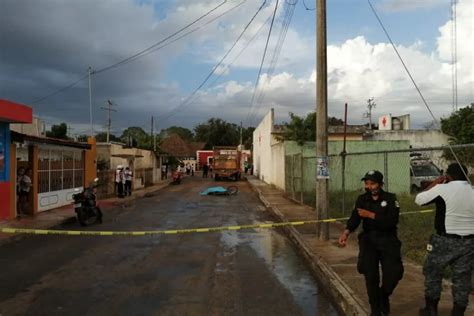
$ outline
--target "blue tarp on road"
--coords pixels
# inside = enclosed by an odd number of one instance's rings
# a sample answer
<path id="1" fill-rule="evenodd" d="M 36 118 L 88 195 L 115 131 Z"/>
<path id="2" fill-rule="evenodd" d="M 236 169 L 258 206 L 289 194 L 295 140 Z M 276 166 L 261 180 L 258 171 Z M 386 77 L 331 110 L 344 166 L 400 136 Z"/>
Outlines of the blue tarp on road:
<path id="1" fill-rule="evenodd" d="M 227 191 L 227 189 L 221 186 L 217 186 L 219 187 L 210 187 L 205 190 L 201 192 L 200 191 L 200 195 L 219 194 L 225 194 Z"/>

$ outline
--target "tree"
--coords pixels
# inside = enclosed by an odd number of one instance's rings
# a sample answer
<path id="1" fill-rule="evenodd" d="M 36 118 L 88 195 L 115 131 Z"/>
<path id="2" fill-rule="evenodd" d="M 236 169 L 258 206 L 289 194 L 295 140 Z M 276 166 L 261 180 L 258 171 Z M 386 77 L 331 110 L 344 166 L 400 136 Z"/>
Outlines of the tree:
<path id="1" fill-rule="evenodd" d="M 122 134 L 120 138 L 123 143 L 129 144 L 129 140 L 131 139 L 132 141 L 132 145 L 135 147 L 143 149 L 152 150 L 154 146 L 153 145 L 153 137 L 148 134 L 140 127 L 130 127 L 126 129 L 125 129 Z"/>
<path id="2" fill-rule="evenodd" d="M 106 142 L 107 140 L 107 133 L 105 132 L 101 132 L 97 134 L 96 134 L 95 138 L 97 142 Z M 121 142 L 121 139 L 113 134 L 111 134 L 110 133 L 109 138 L 110 141 Z"/>
<path id="3" fill-rule="evenodd" d="M 202 123 L 198 125 L 194 128 L 196 141 L 207 143 L 205 147 L 207 149 L 212 149 L 213 146 L 238 146 L 240 139 L 240 128 L 237 124 L 229 123 L 219 118 L 210 118 L 206 123 Z"/>
<path id="4" fill-rule="evenodd" d="M 194 139 L 194 134 L 190 129 L 182 127 L 176 126 L 172 126 L 165 129 L 161 130 L 160 134 L 160 138 L 165 138 L 165 137 L 170 135 L 175 134 L 179 136 L 184 140 L 188 142 L 192 142 Z"/>
<path id="5" fill-rule="evenodd" d="M 68 133 L 68 128 L 66 123 L 62 123 L 58 125 L 52 125 L 51 130 L 46 132 L 46 136 L 49 137 L 59 139 L 69 139 L 67 135 Z"/>
<path id="6" fill-rule="evenodd" d="M 474 104 L 460 109 L 452 114 L 447 118 L 441 119 L 441 128 L 444 133 L 451 137 L 451 141 L 456 144 L 463 144 L 474 143 Z"/>
<path id="7" fill-rule="evenodd" d="M 253 143 L 253 132 L 255 131 L 255 127 L 249 127 L 247 128 L 243 128 L 242 135 L 242 142 L 246 149 L 250 149 L 252 147 Z"/>
<path id="8" fill-rule="evenodd" d="M 441 128 L 442 132 L 450 136 L 450 142 L 453 144 L 469 144 L 474 143 L 474 104 L 471 103 L 471 105 L 460 109 L 452 114 L 447 118 L 441 119 Z M 474 149 L 470 148 L 463 148 L 454 150 L 461 163 L 471 166 L 474 166 Z M 451 150 L 445 150 L 443 156 L 449 160 L 454 160 Z"/>
<path id="9" fill-rule="evenodd" d="M 316 138 L 316 112 L 309 112 L 305 118 L 298 116 L 293 113 L 289 113 L 290 118 L 290 122 L 286 123 L 284 127 L 283 134 L 280 138 L 284 140 L 291 140 L 296 141 L 299 145 L 303 145 L 305 142 L 310 141 L 314 142 Z M 332 117 L 328 117 L 328 124 L 332 126 L 340 126 L 344 124 L 344 121 L 338 118 Z"/>

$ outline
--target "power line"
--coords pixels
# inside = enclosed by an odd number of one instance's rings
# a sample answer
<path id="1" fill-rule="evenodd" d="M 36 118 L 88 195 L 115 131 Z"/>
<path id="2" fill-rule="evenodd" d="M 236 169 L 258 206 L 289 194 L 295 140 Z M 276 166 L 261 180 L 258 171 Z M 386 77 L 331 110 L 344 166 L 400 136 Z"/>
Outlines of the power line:
<path id="1" fill-rule="evenodd" d="M 97 74 L 108 70 L 121 65 L 132 61 L 140 57 L 149 50 L 163 43 L 174 36 L 185 30 L 209 15 L 227 2 L 229 0 L 226 0 L 221 3 L 203 15 L 187 25 L 183 27 L 179 30 L 168 36 L 164 39 L 141 51 L 131 56 L 113 64 L 98 70 L 90 72 L 92 74 Z M 89 76 L 86 74 L 77 80 L 49 94 L 39 98 L 33 100 L 30 104 L 37 104 L 45 100 L 62 92 L 71 88 Z M 242 4 L 242 2 L 224 13 L 217 17 L 218 18 L 229 12 Z M 190 32 L 185 35 L 192 33 Z M 211 20 L 214 21 L 215 19 Z"/>
<path id="2" fill-rule="evenodd" d="M 59 89 L 47 95 L 36 99 L 30 102 L 32 104 L 37 104 L 45 100 L 46 99 L 56 95 L 74 86 L 80 82 L 88 77 L 88 74 L 85 74 L 84 76 L 66 86 Z"/>
<path id="3" fill-rule="evenodd" d="M 94 75 L 111 69 L 134 60 L 140 58 L 142 54 L 143 54 L 157 46 L 163 43 L 176 35 L 190 27 L 221 7 L 228 1 L 224 0 L 224 1 L 201 16 L 197 19 L 183 27 L 177 31 L 169 35 L 163 39 L 152 45 L 120 61 L 113 64 L 100 69 L 94 72 Z"/>
<path id="4" fill-rule="evenodd" d="M 285 14 L 282 24 L 277 42 L 275 46 L 271 61 L 269 66 L 267 70 L 267 77 L 270 78 L 273 74 L 275 70 L 287 33 L 290 24 L 296 7 L 297 0 L 292 3 L 286 1 Z M 264 98 L 266 93 L 266 89 L 269 81 L 267 80 L 264 84 L 257 99 L 257 104 L 255 110 L 255 115 L 250 115 L 257 121 L 260 111 L 262 102 Z M 251 122 L 248 123 L 251 124 Z"/>
<path id="5" fill-rule="evenodd" d="M 253 105 L 253 104 L 257 90 L 260 79 L 260 77 L 265 59 L 269 41 L 270 39 L 277 10 L 279 2 L 279 0 L 276 0 L 275 8 L 274 11 L 266 42 L 259 70 L 256 81 L 254 90 L 250 104 L 249 109 L 246 120 L 244 121 L 248 121 Z"/>
<path id="6" fill-rule="evenodd" d="M 303 4 L 306 10 L 311 11 L 312 11 L 316 10 L 316 6 L 315 8 L 309 8 L 307 5 L 305 0 L 303 0 Z"/>
<path id="7" fill-rule="evenodd" d="M 452 102 L 453 112 L 457 111 L 458 107 L 458 98 L 457 75 L 457 11 L 456 13 L 457 0 L 451 0 L 451 6 L 452 26 L 451 30 L 452 34 L 451 40 L 452 50 L 451 49 L 452 57 Z"/>
<path id="8" fill-rule="evenodd" d="M 437 127 L 441 129 L 440 123 L 433 113 L 431 109 L 414 79 L 395 45 L 390 36 L 383 23 L 377 13 L 370 0 L 367 0 L 370 7 L 375 16 L 392 46 L 402 64 L 410 79 L 417 91 L 424 104 L 431 116 Z M 458 158 L 451 145 L 448 142 L 448 146 L 455 159 L 457 163 L 461 166 L 461 164 Z M 468 182 L 472 185 L 471 181 L 463 168 L 461 168 Z"/>
<path id="9" fill-rule="evenodd" d="M 243 1 L 234 6 L 215 17 L 204 24 L 191 30 L 176 38 L 160 46 L 155 47 L 152 49 L 144 53 L 137 58 L 142 57 L 157 51 L 168 46 L 189 35 L 201 29 L 222 17 L 245 3 L 248 0 L 243 0 Z M 130 62 L 132 62 L 137 59 L 135 59 L 122 63 L 121 65 L 124 65 Z"/>
<path id="10" fill-rule="evenodd" d="M 234 42 L 230 48 L 224 55 L 220 60 L 212 69 L 210 72 L 196 89 L 192 92 L 190 96 L 176 107 L 166 113 L 160 117 L 159 122 L 163 121 L 176 114 L 177 110 L 189 104 L 191 100 L 197 93 L 207 82 L 217 69 L 223 62 L 235 47 L 240 40 L 243 36 L 251 24 L 252 24 L 256 17 L 264 7 L 267 1 L 265 0 L 255 13 L 250 20 L 246 25 L 243 30 Z"/>

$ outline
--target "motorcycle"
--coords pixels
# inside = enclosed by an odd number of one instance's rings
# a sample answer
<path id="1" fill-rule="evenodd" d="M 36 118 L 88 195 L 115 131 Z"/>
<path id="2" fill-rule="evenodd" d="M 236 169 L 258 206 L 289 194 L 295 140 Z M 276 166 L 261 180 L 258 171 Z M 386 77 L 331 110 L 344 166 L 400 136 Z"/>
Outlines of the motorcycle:
<path id="1" fill-rule="evenodd" d="M 98 178 L 96 178 L 89 186 L 82 191 L 76 189 L 73 195 L 74 205 L 74 209 L 76 213 L 79 222 L 81 226 L 85 226 L 90 225 L 97 222 L 102 224 L 102 213 L 100 209 L 96 194 L 96 189 L 98 185 Z"/>

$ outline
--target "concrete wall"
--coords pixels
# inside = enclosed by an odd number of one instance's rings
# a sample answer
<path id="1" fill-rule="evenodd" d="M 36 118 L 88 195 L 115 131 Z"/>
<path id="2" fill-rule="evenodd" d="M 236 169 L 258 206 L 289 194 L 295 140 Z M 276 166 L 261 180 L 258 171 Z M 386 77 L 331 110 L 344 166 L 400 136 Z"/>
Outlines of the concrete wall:
<path id="1" fill-rule="evenodd" d="M 384 140 L 388 141 L 393 140 L 397 141 L 404 140 L 409 141 L 411 146 L 414 148 L 421 147 L 435 147 L 449 144 L 449 136 L 445 134 L 438 130 L 391 130 L 389 131 L 374 131 L 371 140 Z"/>
<path id="2" fill-rule="evenodd" d="M 32 124 L 11 124 L 10 126 L 10 130 L 13 131 L 24 134 L 35 136 L 44 136 L 45 125 L 44 121 L 43 121 L 36 117 L 33 117 L 33 119 Z"/>
<path id="3" fill-rule="evenodd" d="M 106 160 L 110 162 L 110 168 L 115 170 L 118 165 L 132 165 L 137 169 L 151 168 L 155 167 L 155 155 L 152 151 L 135 148 L 123 148 L 122 145 L 117 144 L 97 143 L 97 160 L 102 159 Z M 119 155 L 144 156 L 131 159 L 117 157 L 113 157 L 113 155 Z"/>
<path id="4" fill-rule="evenodd" d="M 285 190 L 285 164 L 284 145 L 272 135 L 274 123 L 274 110 L 271 109 L 256 128 L 253 134 L 253 157 L 254 175 L 258 176 L 258 178 L 267 183 L 272 184 L 281 189 Z"/>

